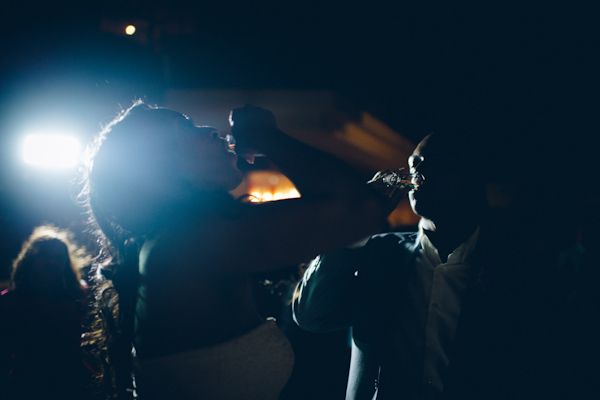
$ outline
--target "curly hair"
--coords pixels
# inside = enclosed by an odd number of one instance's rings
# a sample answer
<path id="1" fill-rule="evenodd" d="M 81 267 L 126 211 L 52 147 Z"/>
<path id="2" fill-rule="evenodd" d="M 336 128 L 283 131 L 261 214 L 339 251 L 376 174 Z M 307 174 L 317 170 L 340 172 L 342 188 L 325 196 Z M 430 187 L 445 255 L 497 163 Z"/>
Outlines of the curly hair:
<path id="1" fill-rule="evenodd" d="M 23 244 L 20 253 L 13 262 L 13 267 L 10 282 L 11 287 L 25 293 L 34 289 L 33 285 L 36 279 L 35 262 L 40 258 L 45 256 L 51 247 L 56 245 L 64 247 L 68 255 L 65 262 L 65 267 L 63 271 L 63 280 L 66 291 L 71 297 L 80 299 L 83 293 L 84 288 L 81 282 L 81 270 L 91 262 L 91 258 L 85 248 L 78 246 L 73 237 L 72 232 L 48 224 L 36 227 L 28 238 Z"/>
<path id="2" fill-rule="evenodd" d="M 89 226 L 101 250 L 92 269 L 93 295 L 89 316 L 88 331 L 84 336 L 83 348 L 91 357 L 97 372 L 98 392 L 103 399 L 129 398 L 133 397 L 132 365 L 135 313 L 139 284 L 139 252 L 146 238 L 159 231 L 161 226 L 181 210 L 198 204 L 199 198 L 218 204 L 225 210 L 234 200 L 228 194 L 215 191 L 201 191 L 181 172 L 180 139 L 181 123 L 185 116 L 173 110 L 148 105 L 138 100 L 104 127 L 88 147 L 84 155 L 81 177 L 82 188 L 79 195 L 79 203 L 86 209 Z"/>
<path id="3" fill-rule="evenodd" d="M 168 198 L 169 185 L 182 184 L 173 173 L 172 165 L 176 143 L 170 133 L 174 127 L 172 120 L 180 114 L 168 109 L 150 106 L 139 100 L 107 124 L 90 144 L 84 154 L 81 172 L 81 190 L 78 198 L 80 205 L 86 209 L 89 229 L 96 238 L 100 251 L 90 272 L 93 294 L 90 304 L 86 329 L 82 344 L 84 351 L 90 358 L 90 364 L 96 372 L 96 397 L 104 399 L 132 398 L 134 392 L 131 372 L 132 368 L 131 352 L 134 329 L 134 316 L 139 277 L 138 264 L 139 251 L 145 236 L 152 228 L 148 223 L 147 215 L 160 215 L 159 211 L 164 205 L 153 186 L 158 180 L 167 184 L 160 193 Z M 157 203 L 151 200 L 158 197 Z"/>

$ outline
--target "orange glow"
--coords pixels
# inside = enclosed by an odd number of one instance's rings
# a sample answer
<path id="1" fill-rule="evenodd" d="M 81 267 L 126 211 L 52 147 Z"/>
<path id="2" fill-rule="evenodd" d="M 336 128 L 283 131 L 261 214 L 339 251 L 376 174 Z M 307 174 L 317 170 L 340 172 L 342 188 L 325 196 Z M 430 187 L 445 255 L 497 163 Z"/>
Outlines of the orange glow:
<path id="1" fill-rule="evenodd" d="M 286 192 L 282 191 L 267 192 L 255 191 L 250 192 L 250 202 L 264 202 L 280 200 L 285 199 L 295 198 L 299 198 L 300 196 L 299 192 L 295 189 L 292 189 Z"/>
<path id="2" fill-rule="evenodd" d="M 235 197 L 247 195 L 249 196 L 248 200 L 256 203 L 273 201 L 294 198 L 299 198 L 300 194 L 291 181 L 284 175 L 276 171 L 254 171 L 247 174 L 244 183 L 233 192 Z"/>
<path id="3" fill-rule="evenodd" d="M 284 175 L 276 171 L 253 171 L 246 174 L 243 184 L 230 193 L 236 198 L 243 198 L 247 201 L 254 203 L 260 203 L 293 198 L 300 198 L 301 195 L 291 181 Z M 420 218 L 415 215 L 411 208 L 407 197 L 401 201 L 396 209 L 388 216 L 387 221 L 390 227 L 394 229 L 404 226 L 416 226 Z"/>

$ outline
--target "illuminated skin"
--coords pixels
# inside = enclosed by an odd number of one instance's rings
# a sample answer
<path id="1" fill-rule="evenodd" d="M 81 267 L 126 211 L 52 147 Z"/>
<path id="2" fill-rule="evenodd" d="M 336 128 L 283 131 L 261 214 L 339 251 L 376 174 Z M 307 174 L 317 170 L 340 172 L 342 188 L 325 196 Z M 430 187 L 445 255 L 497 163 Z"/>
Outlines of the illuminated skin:
<path id="1" fill-rule="evenodd" d="M 439 250 L 443 260 L 455 248 L 473 233 L 477 224 L 477 217 L 474 211 L 476 207 L 473 186 L 468 171 L 457 157 L 461 157 L 456 152 L 448 151 L 429 135 L 421 141 L 408 161 L 411 174 L 418 171 L 426 178 L 419 191 L 410 191 L 409 196 L 411 207 L 416 214 L 422 217 L 421 224 L 429 238 Z"/>
<path id="2" fill-rule="evenodd" d="M 126 207 L 122 218 L 135 213 L 151 227 L 158 213 L 151 207 L 141 209 L 154 196 L 160 198 L 157 207 L 175 210 L 156 232 L 151 232 L 154 238 L 145 242 L 141 251 L 148 256 L 141 261 L 140 270 L 144 277 L 144 314 L 138 314 L 140 330 L 137 337 L 136 349 L 139 357 L 153 357 L 219 343 L 247 332 L 262 323 L 262 318 L 253 300 L 251 274 L 272 271 L 295 265 L 379 231 L 387 216 L 397 203 L 372 190 L 344 163 L 332 156 L 304 144 L 280 131 L 271 112 L 250 105 L 233 111 L 231 121 L 238 155 L 250 161 L 257 153 L 266 155 L 293 183 L 301 194 L 300 198 L 265 203 L 259 206 L 228 200 L 226 194 L 241 183 L 242 174 L 237 165 L 237 157 L 213 128 L 194 126 L 193 122 L 178 113 L 170 111 L 153 111 L 159 118 L 152 124 L 161 128 L 156 137 L 158 144 L 149 150 L 164 150 L 153 162 L 141 161 L 151 169 L 142 179 L 149 178 L 154 186 L 165 184 L 157 190 L 131 193 L 137 199 L 134 210 Z M 166 164 L 173 159 L 175 170 L 156 177 L 165 170 L 156 167 L 161 156 Z M 190 192 L 187 185 L 178 185 L 172 181 L 181 178 L 200 190 L 196 193 Z M 168 149 L 173 142 L 171 132 L 175 137 L 174 158 Z M 214 191 L 215 197 L 205 196 L 207 191 Z M 120 192 L 117 205 L 124 204 Z"/>
<path id="3" fill-rule="evenodd" d="M 192 182 L 198 188 L 206 190 L 221 190 L 230 191 L 234 189 L 242 182 L 243 174 L 237 166 L 237 156 L 233 150 L 229 148 L 227 141 L 221 137 L 216 129 L 209 127 L 196 127 L 190 119 L 180 116 L 176 121 L 177 151 L 177 158 L 181 174 Z"/>

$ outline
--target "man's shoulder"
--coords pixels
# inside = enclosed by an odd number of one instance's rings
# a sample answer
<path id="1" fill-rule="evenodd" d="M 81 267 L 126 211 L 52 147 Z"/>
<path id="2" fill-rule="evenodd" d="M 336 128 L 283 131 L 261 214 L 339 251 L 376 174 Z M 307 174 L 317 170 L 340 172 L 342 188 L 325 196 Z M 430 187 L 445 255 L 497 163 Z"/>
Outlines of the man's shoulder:
<path id="1" fill-rule="evenodd" d="M 393 266 L 404 265 L 408 256 L 413 254 L 416 247 L 418 232 L 409 231 L 403 232 L 390 232 L 380 233 L 372 236 L 368 243 L 364 246 L 362 252 L 363 258 L 367 258 L 371 266 L 378 263 L 386 266 Z"/>
<path id="2" fill-rule="evenodd" d="M 388 244 L 398 244 L 415 243 L 417 240 L 418 232 L 414 231 L 406 231 L 404 232 L 387 232 L 374 235 L 371 238 L 370 243 L 375 244 L 385 243 Z"/>

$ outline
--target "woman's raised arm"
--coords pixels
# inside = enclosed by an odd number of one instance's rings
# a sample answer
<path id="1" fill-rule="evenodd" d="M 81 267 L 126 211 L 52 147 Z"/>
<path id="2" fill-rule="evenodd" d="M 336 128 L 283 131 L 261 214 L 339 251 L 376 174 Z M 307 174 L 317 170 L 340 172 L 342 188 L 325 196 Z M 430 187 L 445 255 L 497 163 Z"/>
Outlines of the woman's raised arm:
<path id="1" fill-rule="evenodd" d="M 257 205 L 241 204 L 241 211 L 234 217 L 216 217 L 210 232 L 204 232 L 204 240 L 214 241 L 212 246 L 204 247 L 215 251 L 211 255 L 225 268 L 232 268 L 231 272 L 251 273 L 275 269 L 310 260 L 319 254 L 342 247 L 381 230 L 389 213 L 393 210 L 400 196 L 387 197 L 367 185 L 349 165 L 334 156 L 307 145 L 281 132 L 276 126 L 274 116 L 268 111 L 254 106 L 246 106 L 231 113 L 232 131 L 237 141 L 238 155 L 250 157 L 257 152 L 264 154 L 294 183 L 301 194 L 301 198 L 277 201 Z M 229 250 L 217 248 L 225 239 Z"/>

